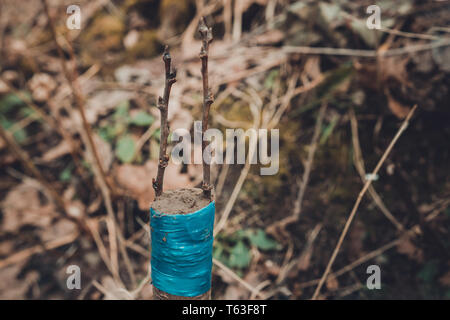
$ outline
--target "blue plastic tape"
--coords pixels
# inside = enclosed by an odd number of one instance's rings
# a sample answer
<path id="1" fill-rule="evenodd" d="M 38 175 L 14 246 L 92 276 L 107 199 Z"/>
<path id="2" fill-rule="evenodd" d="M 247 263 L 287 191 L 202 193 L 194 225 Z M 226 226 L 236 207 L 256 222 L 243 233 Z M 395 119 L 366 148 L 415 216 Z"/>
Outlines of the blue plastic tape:
<path id="1" fill-rule="evenodd" d="M 192 297 L 200 295 L 208 291 L 211 286 L 212 252 L 213 248 L 213 231 L 215 208 L 215 201 L 205 207 L 193 213 L 172 215 L 162 213 L 150 208 L 150 220 L 152 245 L 151 264 L 153 285 L 158 289 L 173 295 Z"/>

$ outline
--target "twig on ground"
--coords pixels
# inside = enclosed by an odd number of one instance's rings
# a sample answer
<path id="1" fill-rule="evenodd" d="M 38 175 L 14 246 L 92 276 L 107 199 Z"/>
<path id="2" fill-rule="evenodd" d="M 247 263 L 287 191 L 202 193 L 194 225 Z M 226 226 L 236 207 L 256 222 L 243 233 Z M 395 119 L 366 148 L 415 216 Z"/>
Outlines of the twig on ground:
<path id="1" fill-rule="evenodd" d="M 117 224 L 112 205 L 110 190 L 115 191 L 108 182 L 95 145 L 92 136 L 92 130 L 86 118 L 84 106 L 85 100 L 78 81 L 78 73 L 77 73 L 74 53 L 72 48 L 69 43 L 69 50 L 70 60 L 73 65 L 72 71 L 68 69 L 65 63 L 65 59 L 62 46 L 58 43 L 56 29 L 54 23 L 49 11 L 47 0 L 42 1 L 52 36 L 56 46 L 64 74 L 70 86 L 75 99 L 75 103 L 81 116 L 83 128 L 85 130 L 80 130 L 80 134 L 88 152 L 92 155 L 94 160 L 92 168 L 103 197 L 106 208 L 109 221 L 107 225 L 109 236 L 111 264 L 114 275 L 119 278 L 119 268 L 117 244 L 117 239 L 119 242 L 119 247 L 126 263 L 128 272 L 133 283 L 135 283 L 135 275 L 129 267 L 129 258 L 124 244 L 122 232 L 117 230 Z"/>
<path id="2" fill-rule="evenodd" d="M 235 202 L 246 179 L 251 167 L 251 160 L 254 156 L 257 151 L 257 143 L 256 139 L 249 139 L 249 147 L 248 156 L 245 163 L 244 167 L 241 171 L 240 175 L 228 200 L 223 211 L 222 212 L 221 217 L 214 229 L 214 236 L 216 236 L 225 226 L 229 216 L 233 208 Z M 253 128 L 257 129 L 261 120 L 261 115 L 260 113 L 262 105 L 257 106 L 252 102 L 250 101 L 249 105 L 251 112 L 253 116 Z"/>
<path id="3" fill-rule="evenodd" d="M 213 258 L 213 263 L 221 269 L 228 275 L 239 283 L 253 294 L 261 296 L 263 299 L 263 295 L 260 293 L 260 289 L 257 289 L 247 282 L 240 277 L 230 269 L 217 259 Z"/>
<path id="4" fill-rule="evenodd" d="M 358 266 L 376 257 L 390 249 L 394 247 L 401 242 L 404 237 L 409 237 L 419 233 L 420 229 L 420 225 L 418 224 L 411 228 L 407 231 L 404 231 L 400 237 L 388 243 L 377 249 L 372 251 L 365 255 L 359 258 L 348 265 L 344 267 L 333 273 L 330 273 L 329 277 L 334 277 L 336 278 L 352 270 Z M 450 205 L 450 200 L 446 200 L 441 207 L 434 210 L 429 214 L 425 217 L 425 222 L 430 222 L 435 218 L 442 212 Z M 320 282 L 320 279 L 315 279 L 299 284 L 299 288 L 305 288 L 310 287 L 316 285 Z"/>
<path id="5" fill-rule="evenodd" d="M 289 82 L 289 86 L 287 91 L 281 99 L 281 103 L 278 109 L 274 107 L 279 104 L 277 96 L 272 96 L 270 104 L 274 104 L 269 113 L 262 113 L 263 102 L 260 97 L 255 93 L 249 96 L 243 94 L 236 90 L 232 93 L 240 98 L 247 100 L 253 117 L 253 128 L 256 129 L 260 128 L 267 129 L 274 128 L 279 122 L 283 114 L 287 109 L 295 91 L 295 85 L 298 78 L 295 74 Z M 254 139 L 250 139 L 250 142 L 248 154 L 245 165 L 241 172 L 239 177 L 221 215 L 220 219 L 215 227 L 214 235 L 217 235 L 225 226 L 242 187 L 246 179 L 251 167 L 250 159 L 252 159 L 255 152 L 257 152 L 257 143 L 251 144 Z M 281 108 L 282 112 L 278 112 Z"/>
<path id="6" fill-rule="evenodd" d="M 202 188 L 205 195 L 211 200 L 211 190 L 212 190 L 210 174 L 210 163 L 211 159 L 205 160 L 205 150 L 209 144 L 204 138 L 205 133 L 208 128 L 209 115 L 210 107 L 214 100 L 213 95 L 209 87 L 208 78 L 208 64 L 209 44 L 213 41 L 212 29 L 206 25 L 205 17 L 200 18 L 199 31 L 202 38 L 202 45 L 200 53 L 200 57 L 202 65 L 201 70 L 203 82 L 203 101 L 202 134 L 202 157 L 203 177 Z"/>
<path id="7" fill-rule="evenodd" d="M 157 126 L 156 122 L 152 124 L 138 140 L 136 144 L 136 147 L 134 153 L 133 159 L 135 159 L 140 152 L 145 143 L 147 142 L 156 131 L 158 128 L 158 124 Z"/>
<path id="8" fill-rule="evenodd" d="M 388 57 L 401 55 L 419 52 L 433 49 L 435 48 L 449 46 L 450 44 L 450 40 L 446 39 L 442 39 L 442 40 L 431 43 L 407 46 L 395 49 L 391 49 L 380 53 L 374 50 L 362 50 L 342 48 L 320 47 L 292 46 L 286 46 L 282 47 L 282 51 L 289 53 L 316 54 L 325 55 L 329 55 L 352 56 L 359 57 L 376 58 L 380 56 L 383 57 Z"/>
<path id="9" fill-rule="evenodd" d="M 418 224 L 403 233 L 400 237 L 365 255 L 359 258 L 350 264 L 344 267 L 333 273 L 330 273 L 328 277 L 332 277 L 336 278 L 345 274 L 364 263 L 382 254 L 388 250 L 394 247 L 402 241 L 403 237 L 411 237 L 420 234 L 420 225 Z M 443 212 L 450 204 L 450 200 L 446 200 L 439 208 L 437 208 L 427 215 L 424 222 L 429 222 L 436 218 L 439 214 Z M 317 285 L 321 279 L 315 279 L 309 281 L 298 284 L 297 288 L 302 289 Z M 267 293 L 265 298 L 269 299 L 280 290 L 277 288 Z"/>
<path id="10" fill-rule="evenodd" d="M 355 166 L 360 175 L 363 182 L 367 181 L 366 180 L 366 173 L 361 149 L 359 141 L 358 132 L 358 125 L 356 117 L 352 108 L 350 111 L 351 128 L 352 132 L 352 139 L 354 151 L 354 160 Z M 375 203 L 382 212 L 394 225 L 399 231 L 404 230 L 403 226 L 392 214 L 387 208 L 381 198 L 378 194 L 373 186 L 371 185 L 368 190 L 369 193 Z"/>
<path id="11" fill-rule="evenodd" d="M 314 158 L 317 148 L 321 132 L 323 121 L 328 104 L 324 102 L 321 107 L 317 118 L 313 136 L 310 144 L 308 150 L 308 155 L 306 160 L 304 163 L 304 170 L 303 175 L 299 183 L 299 190 L 298 195 L 294 203 L 294 209 L 291 215 L 268 227 L 267 230 L 269 233 L 274 234 L 279 230 L 283 231 L 290 224 L 295 222 L 299 219 L 301 212 L 303 199 L 313 165 Z"/>
<path id="12" fill-rule="evenodd" d="M 59 43 L 55 25 L 49 11 L 48 0 L 42 0 L 42 5 L 43 3 L 45 13 L 47 17 L 51 33 L 57 49 L 64 75 L 72 91 L 75 100 L 75 104 L 81 116 L 83 128 L 86 133 L 86 144 L 92 154 L 98 169 L 100 175 L 107 185 L 110 190 L 114 190 L 109 184 L 103 167 L 92 137 L 93 136 L 91 127 L 87 120 L 85 110 L 85 99 L 81 90 L 78 79 L 78 74 L 76 67 L 75 59 L 72 47 L 69 45 L 70 62 L 71 62 L 73 66 L 72 70 L 69 70 L 66 65 L 66 60 L 64 54 L 63 49 Z"/>
<path id="13" fill-rule="evenodd" d="M 367 180 L 358 196 L 358 197 L 349 216 L 336 246 L 326 268 L 316 289 L 312 297 L 313 300 L 317 298 L 324 283 L 325 282 L 338 253 L 355 215 L 362 199 L 372 182 L 372 180 Z M 385 151 L 372 173 L 373 176 L 376 175 L 383 164 L 396 143 L 402 134 L 406 129 L 408 127 L 409 121 L 417 108 L 416 104 L 411 110 L 403 122 L 397 133 Z"/>
<path id="14" fill-rule="evenodd" d="M 232 34 L 232 39 L 234 43 L 237 43 L 241 38 L 242 31 L 243 9 L 243 2 L 241 1 L 237 1 L 234 5 L 234 20 Z"/>
<path id="15" fill-rule="evenodd" d="M 79 233 L 78 231 L 68 234 L 60 238 L 55 239 L 47 242 L 43 244 L 39 244 L 34 246 L 15 253 L 9 256 L 3 260 L 0 260 L 0 269 L 4 268 L 10 265 L 18 263 L 24 260 L 37 253 L 40 253 L 45 251 L 52 250 L 65 245 L 69 244 L 73 242 L 77 239 Z"/>
<path id="16" fill-rule="evenodd" d="M 305 245 L 300 255 L 297 259 L 293 259 L 291 262 L 287 262 L 283 263 L 283 266 L 276 280 L 276 284 L 279 285 L 284 282 L 285 278 L 286 278 L 293 268 L 301 269 L 300 265 L 305 263 L 306 261 L 310 259 L 312 253 L 313 245 L 322 228 L 323 225 L 320 223 L 314 227 L 314 229 L 310 231 Z"/>
<path id="17" fill-rule="evenodd" d="M 98 231 L 98 225 L 99 221 L 91 219 L 87 221 L 87 225 L 97 246 L 98 251 L 101 258 L 112 275 L 117 282 L 121 282 L 121 280 L 118 274 L 117 270 L 113 264 L 112 259 L 108 256 L 106 248 L 104 244 Z"/>

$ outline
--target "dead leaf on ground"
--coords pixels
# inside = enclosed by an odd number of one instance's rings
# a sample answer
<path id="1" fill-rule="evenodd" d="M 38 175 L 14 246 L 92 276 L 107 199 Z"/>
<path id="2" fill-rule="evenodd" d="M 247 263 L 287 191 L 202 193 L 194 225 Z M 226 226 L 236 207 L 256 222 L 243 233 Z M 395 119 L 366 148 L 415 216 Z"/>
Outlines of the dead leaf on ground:
<path id="1" fill-rule="evenodd" d="M 405 106 L 393 98 L 389 91 L 389 89 L 385 89 L 385 93 L 388 100 L 388 106 L 391 111 L 396 117 L 400 119 L 404 119 L 408 114 L 410 112 L 410 108 L 406 106 Z"/>
<path id="2" fill-rule="evenodd" d="M 297 269 L 300 271 L 304 271 L 308 270 L 310 265 L 312 254 L 312 250 L 307 250 L 300 258 L 297 265 Z M 313 247 L 309 248 L 312 249 Z"/>
<path id="3" fill-rule="evenodd" d="M 403 237 L 397 246 L 397 250 L 399 253 L 407 255 L 410 259 L 417 261 L 417 262 L 422 263 L 424 259 L 424 255 L 423 250 L 415 246 L 408 237 Z"/>
<path id="4" fill-rule="evenodd" d="M 11 253 L 14 248 L 14 244 L 15 245 L 13 240 L 2 240 L 4 241 L 0 241 L 0 256 L 5 256 Z"/>
<path id="5" fill-rule="evenodd" d="M 248 294 L 245 289 L 243 289 L 238 285 L 229 285 L 226 290 L 223 296 L 223 299 L 226 300 L 239 300 L 246 299 L 248 298 Z"/>
<path id="6" fill-rule="evenodd" d="M 54 222 L 51 226 L 40 231 L 39 234 L 42 241 L 46 242 L 58 239 L 63 237 L 67 235 L 75 233 L 78 227 L 75 223 L 67 219 L 61 219 L 55 223 Z"/>
<path id="7" fill-rule="evenodd" d="M 411 87 L 413 85 L 409 79 L 409 75 L 407 70 L 407 66 L 410 60 L 409 56 L 405 58 L 401 57 L 389 57 L 385 58 L 380 58 L 378 64 L 379 69 L 380 67 L 380 79 L 383 83 L 392 78 L 396 80 L 407 87 Z"/>
<path id="8" fill-rule="evenodd" d="M 118 167 L 115 171 L 114 175 L 119 186 L 125 190 L 131 197 L 138 201 L 139 207 L 140 209 L 145 211 L 149 209 L 154 199 L 154 191 L 152 185 L 152 179 L 156 177 L 157 173 L 157 161 L 149 161 L 142 165 L 137 165 L 125 164 Z M 169 163 L 165 170 L 164 185 L 164 190 L 171 190 L 186 187 L 193 187 L 193 182 L 188 174 L 181 173 L 181 165 L 176 165 L 170 162 Z"/>
<path id="9" fill-rule="evenodd" d="M 285 36 L 285 33 L 280 30 L 276 29 L 272 30 L 270 30 L 260 35 L 256 35 L 254 40 L 256 45 L 267 45 L 272 44 L 272 45 L 280 42 L 284 40 Z"/>
<path id="10" fill-rule="evenodd" d="M 0 79 L 0 94 L 4 94 L 9 92 L 9 88 L 6 84 L 5 82 Z"/>
<path id="11" fill-rule="evenodd" d="M 52 219 L 56 216 L 54 204 L 50 201 L 45 202 L 41 201 L 40 192 L 37 188 L 34 183 L 29 180 L 25 180 L 23 182 L 9 191 L 2 203 L 3 211 L 3 217 L 2 230 L 10 232 L 16 231 L 25 225 L 31 225 L 43 228 L 48 227 L 51 223 Z"/>
<path id="12" fill-rule="evenodd" d="M 70 203 L 66 203 L 66 208 L 68 215 L 78 219 L 82 218 L 86 211 L 86 208 L 84 204 L 79 200 L 76 200 L 72 201 L 68 202 Z"/>
<path id="13" fill-rule="evenodd" d="M 71 152 L 71 147 L 67 140 L 62 140 L 59 144 L 45 152 L 40 159 L 41 161 L 46 162 L 50 162 Z"/>
<path id="14" fill-rule="evenodd" d="M 86 118 L 90 124 L 94 124 L 99 116 L 103 116 L 115 108 L 122 102 L 133 99 L 134 93 L 129 91 L 101 91 L 97 93 L 87 100 L 86 107 Z"/>
<path id="15" fill-rule="evenodd" d="M 443 286 L 450 287 L 450 271 L 448 272 L 440 278 L 439 277 L 439 281 Z"/>
<path id="16" fill-rule="evenodd" d="M 322 76 L 322 74 L 320 64 L 320 57 L 316 56 L 317 57 L 310 57 L 306 62 L 304 68 L 304 74 L 309 77 L 309 79 L 313 80 L 317 79 Z"/>
<path id="17" fill-rule="evenodd" d="M 103 139 L 97 134 L 93 134 L 94 145 L 95 144 L 96 145 L 96 149 L 100 158 L 101 163 L 105 171 L 109 171 L 109 169 L 112 163 L 114 158 L 112 150 L 111 145 Z"/>
<path id="18" fill-rule="evenodd" d="M 331 291 L 336 291 L 339 287 L 339 283 L 336 277 L 332 276 L 329 276 L 326 282 L 326 287 Z"/>
<path id="19" fill-rule="evenodd" d="M 104 300 L 133 300 L 134 298 L 131 293 L 127 291 L 127 290 L 116 283 L 113 278 L 109 276 L 106 276 L 102 278 L 102 285 L 104 289 L 104 292 L 102 292 L 104 295 Z"/>
<path id="20" fill-rule="evenodd" d="M 28 84 L 30 89 L 32 93 L 32 96 L 35 101 L 42 102 L 49 100 L 52 93 L 56 87 L 56 83 L 51 76 L 45 73 L 37 73 L 29 80 Z"/>
<path id="21" fill-rule="evenodd" d="M 0 282 L 0 300 L 8 300 L 25 299 L 28 291 L 31 285 L 37 281 L 39 276 L 37 272 L 35 271 L 28 272 L 24 277 L 21 276 L 19 280 L 19 275 L 22 271 L 25 262 L 19 263 L 0 269 L 0 279 L 3 279 Z"/>

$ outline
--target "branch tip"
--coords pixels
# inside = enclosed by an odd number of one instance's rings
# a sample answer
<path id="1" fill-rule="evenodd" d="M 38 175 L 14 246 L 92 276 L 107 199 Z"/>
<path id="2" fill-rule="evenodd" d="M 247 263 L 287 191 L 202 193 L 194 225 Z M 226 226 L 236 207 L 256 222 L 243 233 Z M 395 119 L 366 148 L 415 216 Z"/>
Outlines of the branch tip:
<path id="1" fill-rule="evenodd" d="M 205 41 L 207 45 L 208 44 L 211 43 L 213 39 L 212 32 L 212 28 L 207 26 L 205 16 L 201 17 L 199 25 L 199 33 L 201 34 L 204 45 L 205 47 Z"/>
<path id="2" fill-rule="evenodd" d="M 176 81 L 177 70 L 171 66 L 171 58 L 168 45 L 165 45 L 162 57 L 165 67 L 165 84 L 163 97 L 158 96 L 157 106 L 160 111 L 161 117 L 161 123 L 160 128 L 161 134 L 158 166 L 157 177 L 152 179 L 152 184 L 155 191 L 155 196 L 157 197 L 161 195 L 163 190 L 164 172 L 168 164 L 169 158 L 166 152 L 167 148 L 169 131 L 170 131 L 168 121 L 168 107 L 171 89 L 172 86 Z"/>

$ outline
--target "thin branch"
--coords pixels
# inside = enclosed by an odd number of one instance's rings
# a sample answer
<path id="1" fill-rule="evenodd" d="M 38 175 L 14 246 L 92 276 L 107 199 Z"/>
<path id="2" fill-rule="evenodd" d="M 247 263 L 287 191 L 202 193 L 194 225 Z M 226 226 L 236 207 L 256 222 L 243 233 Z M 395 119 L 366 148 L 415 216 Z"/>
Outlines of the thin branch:
<path id="1" fill-rule="evenodd" d="M 319 140 L 324 117 L 327 107 L 327 103 L 324 103 L 320 109 L 316 122 L 312 140 L 309 146 L 308 151 L 306 162 L 304 162 L 304 172 L 302 177 L 299 181 L 299 188 L 298 195 L 294 204 L 294 208 L 293 213 L 289 216 L 284 218 L 268 228 L 267 231 L 272 234 L 276 234 L 280 230 L 283 232 L 288 225 L 298 221 L 301 213 L 304 194 L 309 181 L 310 174 L 312 170 L 315 153 L 316 152 Z"/>
<path id="2" fill-rule="evenodd" d="M 393 240 L 377 249 L 376 249 L 361 257 L 344 267 L 335 272 L 330 274 L 329 277 L 334 277 L 336 278 L 352 270 L 362 264 L 376 257 L 399 244 L 405 237 L 412 237 L 416 235 L 420 234 L 420 225 L 416 224 L 408 230 L 403 232 L 399 238 Z M 450 201 L 446 201 L 440 208 L 434 210 L 429 214 L 425 217 L 424 221 L 428 223 L 434 219 L 447 208 L 450 203 Z M 310 287 L 316 285 L 320 282 L 320 279 L 315 279 L 299 284 L 299 288 L 305 288 Z"/>
<path id="3" fill-rule="evenodd" d="M 356 117 L 352 108 L 350 114 L 351 125 L 353 146 L 354 150 L 354 160 L 356 168 L 360 175 L 363 182 L 366 180 L 366 172 L 363 158 L 358 135 L 358 125 Z M 393 215 L 385 205 L 381 198 L 378 194 L 373 186 L 370 186 L 368 190 L 369 194 L 373 199 L 375 203 L 382 212 L 395 226 L 400 231 L 404 230 L 403 226 Z"/>
<path id="4" fill-rule="evenodd" d="M 209 143 L 204 140 L 204 136 L 205 132 L 208 128 L 208 124 L 210 107 L 214 100 L 213 95 L 209 87 L 208 80 L 208 63 L 209 45 L 213 39 L 212 32 L 212 28 L 208 27 L 203 16 L 200 20 L 199 28 L 199 32 L 202 38 L 202 45 L 200 53 L 200 57 L 202 64 L 201 70 L 203 82 L 203 107 L 202 130 L 202 153 L 203 175 L 203 179 L 202 188 L 206 196 L 211 199 L 211 192 L 212 188 L 210 180 L 210 161 L 205 161 L 204 156 L 204 152 Z"/>
<path id="5" fill-rule="evenodd" d="M 13 254 L 0 261 L 0 269 L 7 267 L 25 260 L 37 253 L 40 253 L 58 248 L 76 241 L 79 235 L 79 231 L 76 231 L 65 235 L 59 238 L 46 242 L 43 244 L 39 244 L 29 248 L 24 249 Z"/>
<path id="6" fill-rule="evenodd" d="M 294 53 L 327 55 L 350 56 L 371 58 L 384 57 L 389 57 L 401 55 L 414 53 L 434 49 L 440 47 L 445 47 L 450 45 L 450 40 L 446 39 L 442 39 L 442 40 L 424 44 L 406 46 L 394 49 L 388 50 L 384 52 L 378 52 L 374 50 L 363 50 L 342 48 L 320 47 L 292 46 L 285 46 L 281 48 L 283 52 L 288 53 Z"/>
<path id="7" fill-rule="evenodd" d="M 326 268 L 314 293 L 312 299 L 315 300 L 319 294 L 322 287 L 325 282 L 333 264 L 341 247 L 344 239 L 355 216 L 360 203 L 363 197 L 372 183 L 372 179 L 366 180 L 366 182 L 358 196 L 358 197 L 348 218 L 340 237 L 331 257 Z M 377 174 L 379 170 L 387 158 L 387 157 L 402 134 L 406 129 L 408 127 L 409 121 L 417 108 L 416 104 L 411 110 L 405 119 L 398 131 L 381 158 L 372 173 L 373 176 Z"/>
<path id="8" fill-rule="evenodd" d="M 218 267 L 223 270 L 226 274 L 235 280 L 254 295 L 255 296 L 259 296 L 264 299 L 264 296 L 259 292 L 262 291 L 258 288 L 253 287 L 253 286 L 246 281 L 244 280 L 229 268 L 217 259 L 213 258 L 213 263 Z"/>
<path id="9" fill-rule="evenodd" d="M 112 204 L 110 190 L 115 191 L 110 184 L 109 184 L 92 137 L 92 130 L 87 120 L 84 107 L 85 100 L 78 81 L 78 76 L 73 49 L 69 44 L 69 50 L 70 60 L 74 66 L 70 72 L 66 65 L 63 50 L 57 40 L 57 34 L 53 19 L 50 15 L 47 0 L 42 0 L 44 8 L 55 44 L 56 45 L 62 68 L 65 76 L 69 84 L 75 99 L 75 103 L 81 116 L 83 128 L 80 132 L 83 141 L 89 153 L 93 155 L 94 162 L 92 167 L 98 184 L 100 188 L 105 205 L 108 217 L 107 229 L 109 234 L 111 262 L 114 276 L 119 279 L 119 270 L 117 240 L 119 240 L 119 248 L 124 257 L 125 261 L 129 261 L 128 255 L 126 251 L 125 246 L 121 240 L 123 236 L 120 231 L 117 232 L 117 224 Z M 135 282 L 134 272 L 127 267 L 131 280 Z"/>
<path id="10" fill-rule="evenodd" d="M 159 160 L 156 180 L 152 179 L 152 184 L 155 191 L 155 196 L 157 197 L 161 195 L 163 190 L 164 175 L 165 169 L 168 164 L 169 158 L 167 154 L 167 148 L 169 132 L 168 115 L 168 109 L 171 87 L 176 81 L 176 70 L 171 67 L 171 57 L 166 44 L 163 55 L 163 59 L 165 66 L 165 84 L 163 96 L 158 98 L 158 108 L 161 114 L 161 123 L 160 128 L 161 136 L 160 141 Z"/>
<path id="11" fill-rule="evenodd" d="M 158 129 L 158 125 L 154 122 L 137 141 L 136 146 L 133 157 L 133 161 L 137 157 L 145 143 L 149 140 L 156 131 Z"/>
<path id="12" fill-rule="evenodd" d="M 87 120 L 84 106 L 85 104 L 85 100 L 78 81 L 78 73 L 77 73 L 74 55 L 72 47 L 69 44 L 69 49 L 70 59 L 73 65 L 72 71 L 68 69 L 65 62 L 66 60 L 61 46 L 57 40 L 57 34 L 55 25 L 49 11 L 48 0 L 42 0 L 42 5 L 43 3 L 45 13 L 47 17 L 51 33 L 56 46 L 63 72 L 68 82 L 74 96 L 76 105 L 79 111 L 81 117 L 84 130 L 86 131 L 87 143 L 90 147 L 96 164 L 98 166 L 101 177 L 106 183 L 109 189 L 112 189 L 107 180 L 106 175 L 92 137 L 92 130 L 90 125 Z"/>
<path id="13" fill-rule="evenodd" d="M 240 191 L 244 183 L 251 168 L 251 159 L 253 159 L 254 155 L 257 151 L 257 141 L 253 139 L 249 139 L 249 145 L 248 156 L 246 160 L 244 168 L 243 168 L 224 209 L 222 212 L 220 219 L 215 226 L 213 235 L 216 236 L 225 226 L 235 203 L 240 193 Z M 256 104 L 250 101 L 249 102 L 249 106 L 252 113 L 253 119 L 253 128 L 258 130 L 261 119 L 261 116 L 258 110 L 261 110 L 257 107 L 251 107 Z"/>

